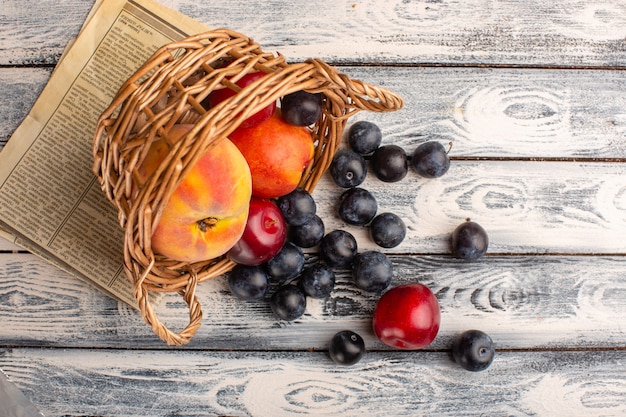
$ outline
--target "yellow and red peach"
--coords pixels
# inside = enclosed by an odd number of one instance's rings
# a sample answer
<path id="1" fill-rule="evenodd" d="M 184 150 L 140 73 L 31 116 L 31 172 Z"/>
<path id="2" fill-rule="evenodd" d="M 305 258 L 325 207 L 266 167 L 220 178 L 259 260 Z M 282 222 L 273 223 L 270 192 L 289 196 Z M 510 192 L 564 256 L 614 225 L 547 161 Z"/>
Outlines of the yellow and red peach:
<path id="1" fill-rule="evenodd" d="M 246 225 L 251 195 L 251 175 L 246 160 L 236 146 L 229 140 L 225 138 L 220 140 L 203 155 L 182 180 L 166 203 L 159 221 L 154 230 L 151 240 L 152 248 L 157 252 L 171 259 L 189 262 L 196 262 L 216 258 L 226 253 L 241 237 Z M 162 139 L 153 144 L 142 164 L 137 170 L 138 182 L 142 184 L 147 182 L 149 178 L 166 156 L 170 146 Z M 169 133 L 170 139 L 175 142 L 187 133 L 194 125 L 174 125 Z"/>

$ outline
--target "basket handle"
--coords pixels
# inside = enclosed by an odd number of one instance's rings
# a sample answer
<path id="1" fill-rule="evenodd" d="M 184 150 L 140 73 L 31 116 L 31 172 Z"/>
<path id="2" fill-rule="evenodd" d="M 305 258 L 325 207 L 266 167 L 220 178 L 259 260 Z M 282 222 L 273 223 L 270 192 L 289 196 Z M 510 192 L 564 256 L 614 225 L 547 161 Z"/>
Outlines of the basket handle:
<path id="1" fill-rule="evenodd" d="M 190 269 L 188 282 L 186 286 L 182 288 L 178 291 L 187 305 L 189 310 L 189 321 L 186 327 L 178 333 L 172 331 L 158 319 L 157 315 L 149 301 L 148 290 L 145 285 L 142 285 L 144 279 L 139 279 L 135 286 L 135 297 L 144 319 L 158 336 L 170 346 L 179 346 L 188 343 L 197 331 L 201 324 L 202 316 L 202 312 L 201 305 L 195 294 L 195 292 L 198 282 L 198 274 L 192 269 Z M 147 274 L 151 268 L 146 268 Z"/>

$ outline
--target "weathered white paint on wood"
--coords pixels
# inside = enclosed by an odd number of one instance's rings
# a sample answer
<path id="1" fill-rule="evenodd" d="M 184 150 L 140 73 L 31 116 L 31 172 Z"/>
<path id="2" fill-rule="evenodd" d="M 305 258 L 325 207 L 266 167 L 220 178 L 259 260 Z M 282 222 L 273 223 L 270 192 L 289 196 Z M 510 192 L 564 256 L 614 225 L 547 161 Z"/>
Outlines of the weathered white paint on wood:
<path id="1" fill-rule="evenodd" d="M 378 213 L 389 211 L 402 217 L 407 226 L 407 237 L 394 251 L 424 253 L 449 253 L 449 237 L 454 228 L 469 218 L 479 223 L 487 230 L 490 237 L 489 250 L 494 253 L 626 253 L 626 243 L 623 237 L 626 230 L 626 163 L 576 162 L 496 161 L 491 160 L 469 161 L 454 160 L 447 174 L 438 179 L 423 179 L 411 170 L 401 182 L 385 183 L 377 179 L 371 171 L 361 187 L 370 191 L 378 201 Z M 335 209 L 342 190 L 326 175 L 313 194 L 320 206 L 319 213 L 324 220 L 328 231 L 338 228 L 349 230 L 365 248 L 376 248 L 369 236 L 369 228 L 349 226 L 339 221 Z"/>
<path id="2" fill-rule="evenodd" d="M 543 0 L 524 1 L 458 0 L 431 1 L 375 0 L 354 1 L 294 0 L 279 2 L 250 0 L 234 8 L 231 0 L 200 2 L 192 0 L 170 0 L 163 3 L 213 27 L 228 27 L 251 36 L 269 50 L 276 49 L 292 59 L 321 58 L 335 62 L 425 63 L 584 66 L 625 66 L 626 7 L 621 0 L 600 0 L 592 3 L 582 0 L 566 0 L 557 3 Z M 0 53 L 0 64 L 11 65 L 54 63 L 59 57 L 67 41 L 77 34 L 92 2 L 83 0 L 33 1 L 8 0 L 4 3 L 0 37 L 7 39 Z"/>
<path id="3" fill-rule="evenodd" d="M 50 0 L 21 2 L 16 0 L 5 0 L 2 5 L 3 11 L 0 22 L 0 37 L 3 41 L 0 51 L 0 65 L 7 65 L 49 65 L 57 62 L 68 42 L 77 35 L 90 9 L 94 2 L 90 0 L 66 1 Z"/>
<path id="4" fill-rule="evenodd" d="M 374 121 L 382 127 L 387 143 L 392 142 L 413 150 L 421 142 L 431 139 L 452 143 L 451 155 L 456 157 L 557 158 L 624 158 L 626 154 L 626 77 L 623 71 L 456 68 L 341 67 L 351 77 L 389 88 L 400 93 L 405 101 L 405 107 L 397 112 L 376 114 L 362 112 L 353 118 Z"/>
<path id="5" fill-rule="evenodd" d="M 0 67 L 0 95 L 3 99 L 0 104 L 0 150 L 26 116 L 42 90 L 50 75 L 50 69 L 32 68 L 27 69 L 13 68 L 4 68 Z"/>
<path id="6" fill-rule="evenodd" d="M 504 416 L 623 416 L 626 412 L 626 377 L 624 371 L 625 351 L 535 352 L 497 352 L 494 363 L 486 372 L 472 373 L 462 370 L 444 353 L 408 352 L 382 353 L 368 352 L 360 363 L 351 367 L 339 367 L 333 364 L 324 352 L 239 353 L 235 352 L 168 352 L 150 351 L 17 349 L 0 351 L 0 365 L 8 375 L 46 415 L 99 416 L 103 415 L 146 416 L 158 415 L 177 416 L 317 416 Z"/>
<path id="7" fill-rule="evenodd" d="M 437 295 L 442 311 L 441 331 L 431 348 L 446 349 L 455 334 L 469 328 L 479 328 L 489 333 L 501 348 L 525 349 L 622 347 L 626 332 L 622 324 L 626 318 L 623 275 L 626 261 L 623 257 L 603 257 L 590 260 L 584 257 L 490 257 L 475 263 L 460 262 L 444 256 L 391 256 L 394 267 L 393 285 L 417 281 L 429 286 Z M 134 309 L 111 299 L 29 254 L 0 254 L 0 340 L 11 346 L 103 347 L 122 348 L 160 348 L 164 347 Z M 386 349 L 375 338 L 371 330 L 371 315 L 379 295 L 366 293 L 355 288 L 348 270 L 340 268 L 337 272 L 337 284 L 331 296 L 323 300 L 309 299 L 305 316 L 293 323 L 280 322 L 273 315 L 266 300 L 255 302 L 243 302 L 231 296 L 224 278 L 202 283 L 197 294 L 203 307 L 203 325 L 188 347 L 192 349 L 323 349 L 336 330 L 351 329 L 360 333 L 371 348 Z M 177 295 L 169 295 L 158 309 L 160 318 L 174 328 L 183 328 L 188 314 L 186 307 Z"/>
<path id="8" fill-rule="evenodd" d="M 626 230 L 626 185 L 623 180 L 626 173 L 626 165 L 621 163 L 576 162 L 494 161 L 454 161 L 445 177 L 434 180 L 424 179 L 411 171 L 402 181 L 390 184 L 380 181 L 370 172 L 368 181 L 360 185 L 371 192 L 378 201 L 378 212 L 393 212 L 402 217 L 407 227 L 407 238 L 392 252 L 411 253 L 449 253 L 449 235 L 455 228 L 469 217 L 480 224 L 488 231 L 490 239 L 489 251 L 493 253 L 552 253 L 589 254 L 626 253 L 626 244 L 623 237 Z M 318 213 L 325 223 L 326 231 L 341 229 L 349 231 L 356 237 L 361 249 L 379 249 L 370 238 L 368 227 L 350 226 L 342 222 L 336 214 L 337 201 L 344 190 L 337 187 L 327 174 L 312 194 L 319 206 Z"/>
<path id="9" fill-rule="evenodd" d="M 396 90 L 406 99 L 405 109 L 389 114 L 359 113 L 353 120 L 374 120 L 383 130 L 385 143 L 398 143 L 409 152 L 428 138 L 451 143 L 452 168 L 444 178 L 424 181 L 411 172 L 401 183 L 383 184 L 370 174 L 364 186 L 379 198 L 379 211 L 395 211 L 409 224 L 409 238 L 399 247 L 388 251 L 394 263 L 394 285 L 417 280 L 434 289 L 442 308 L 441 332 L 427 352 L 392 352 L 375 339 L 369 323 L 378 296 L 355 289 L 348 270 L 337 270 L 338 284 L 328 300 L 309 300 L 305 316 L 290 324 L 276 320 L 266 302 L 244 303 L 229 295 L 224 277 L 201 284 L 198 293 L 206 317 L 193 342 L 182 348 L 166 348 L 134 310 L 3 240 L 0 245 L 0 366 L 48 416 L 80 415 L 137 416 L 209 415 L 213 416 L 374 415 L 621 416 L 626 414 L 624 272 L 626 265 L 626 164 L 626 6 L 622 0 L 506 1 L 439 1 L 375 0 L 353 1 L 291 0 L 286 2 L 163 0 L 164 4 L 215 27 L 226 26 L 252 36 L 268 50 L 278 50 L 294 61 L 314 57 L 340 64 L 365 64 L 341 67 L 348 75 Z M 77 34 L 93 0 L 27 1 L 6 0 L 2 5 L 0 39 L 0 148 L 30 109 L 69 39 Z M 452 337 L 467 328 L 481 328 L 494 337 L 499 353 L 489 371 L 477 374 L 462 371 L 447 355 Z M 484 225 L 491 237 L 489 254 L 478 262 L 464 263 L 448 256 L 447 239 L 453 228 L 468 216 Z M 336 367 L 325 352 L 330 336 L 346 327 L 362 334 L 369 350 L 363 361 L 351 368 Z M 314 194 L 328 230 L 345 226 L 357 236 L 361 250 L 375 249 L 364 228 L 348 227 L 337 220 L 332 208 L 341 191 L 325 176 Z M 172 294 L 158 308 L 160 318 L 175 329 L 186 325 L 186 306 Z"/>
<path id="10" fill-rule="evenodd" d="M 354 78 L 397 91 L 405 100 L 405 107 L 400 111 L 389 113 L 360 112 L 350 121 L 369 120 L 378 124 L 383 131 L 385 143 L 396 143 L 411 151 L 420 143 L 431 138 L 452 144 L 451 155 L 456 157 L 557 158 L 626 158 L 626 74 L 622 71 L 563 70 L 456 68 L 340 67 L 342 71 Z M 6 98 L 0 102 L 0 148 L 28 112 L 49 76 L 49 70 L 35 69 L 0 68 L 0 95 Z"/>

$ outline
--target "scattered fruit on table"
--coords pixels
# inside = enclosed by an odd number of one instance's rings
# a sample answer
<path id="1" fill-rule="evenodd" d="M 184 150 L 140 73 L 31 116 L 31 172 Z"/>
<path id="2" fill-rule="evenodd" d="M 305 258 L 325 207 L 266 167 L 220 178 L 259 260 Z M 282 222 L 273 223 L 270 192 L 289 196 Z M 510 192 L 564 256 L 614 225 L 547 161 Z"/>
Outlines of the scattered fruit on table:
<path id="1" fill-rule="evenodd" d="M 279 284 L 269 299 L 269 306 L 277 318 L 287 321 L 297 320 L 305 313 L 308 297 L 322 299 L 329 296 L 335 287 L 335 267 L 350 267 L 355 286 L 364 291 L 382 293 L 372 315 L 373 331 L 380 341 L 393 348 L 407 350 L 421 349 L 431 344 L 439 330 L 441 315 L 437 298 L 427 286 L 415 282 L 389 288 L 393 279 L 393 265 L 384 253 L 371 250 L 359 253 L 356 238 L 347 230 L 335 230 L 325 234 L 324 221 L 316 213 L 316 204 L 310 193 L 298 187 L 303 172 L 313 158 L 314 146 L 310 131 L 305 127 L 317 122 L 321 112 L 322 95 L 298 92 L 281 99 L 282 109 L 272 109 L 271 117 L 258 122 L 257 114 L 234 131 L 224 143 L 225 152 L 237 151 L 238 156 L 218 157 L 217 146 L 207 153 L 222 162 L 234 161 L 239 171 L 222 169 L 234 187 L 247 198 L 243 225 L 236 242 L 227 247 L 230 258 L 237 263 L 228 276 L 228 284 L 233 295 L 243 300 L 257 300 L 267 298 L 271 280 Z M 406 238 L 406 224 L 397 214 L 385 212 L 377 215 L 378 203 L 369 191 L 358 187 L 366 178 L 368 167 L 364 155 L 368 155 L 370 167 L 377 177 L 384 182 L 398 182 L 408 174 L 409 161 L 419 176 L 436 179 L 446 173 L 450 165 L 447 152 L 437 141 L 421 144 L 409 159 L 404 149 L 396 145 L 381 146 L 382 134 L 374 123 L 362 121 L 354 124 L 348 132 L 349 149 L 340 149 L 334 156 L 329 168 L 329 174 L 338 187 L 347 188 L 340 196 L 336 214 L 349 225 L 368 226 L 372 241 L 382 248 L 394 248 Z M 493 344 L 488 335 L 478 331 L 468 331 L 457 337 L 452 349 L 455 360 L 466 369 L 474 371 L 486 369 L 494 358 Z M 488 239 L 483 227 L 468 220 L 453 232 L 451 238 L 454 256 L 464 259 L 477 259 L 487 251 Z M 346 330 L 335 334 L 329 345 L 329 354 L 336 363 L 346 365 L 357 363 L 365 350 L 363 339 L 356 333 Z M 212 231 L 221 223 L 221 217 L 206 215 L 198 227 Z M 307 266 L 302 249 L 318 246 L 320 259 Z M 147 160 L 155 166 L 165 157 L 168 148 L 160 149 L 158 143 Z M 233 173 L 241 171 L 241 166 L 248 167 L 247 180 L 235 181 Z M 215 179 L 215 168 L 205 177 Z M 239 80 L 243 86 L 254 77 Z M 229 196 L 230 212 L 236 211 Z M 218 186 L 228 181 L 210 181 Z M 181 137 L 190 127 L 185 127 L 180 132 Z"/>
<path id="2" fill-rule="evenodd" d="M 320 243 L 325 234 L 325 226 L 323 220 L 316 214 L 310 221 L 299 226 L 290 226 L 288 230 L 288 239 L 301 248 L 312 248 Z"/>
<path id="3" fill-rule="evenodd" d="M 303 173 L 313 160 L 315 145 L 310 127 L 322 117 L 324 98 L 322 94 L 297 91 L 280 98 L 280 108 L 274 101 L 241 122 L 228 138 L 219 141 L 205 153 L 178 186 L 168 202 L 154 231 L 151 242 L 155 251 L 175 260 L 193 262 L 214 259 L 226 253 L 236 264 L 228 274 L 228 287 L 234 296 L 243 300 L 259 300 L 268 298 L 272 280 L 277 286 L 269 298 L 270 309 L 281 320 L 294 321 L 306 312 L 307 298 L 322 299 L 329 296 L 335 287 L 335 268 L 350 268 L 355 287 L 364 291 L 382 294 L 377 301 L 372 317 L 373 332 L 381 342 L 395 349 L 410 350 L 421 349 L 431 344 L 438 334 L 441 314 L 437 298 L 427 286 L 415 282 L 390 288 L 393 278 L 393 264 L 383 252 L 370 250 L 359 253 L 356 238 L 347 230 L 334 230 L 326 234 L 323 220 L 316 213 L 316 204 L 310 193 L 299 187 Z M 327 171 L 337 186 L 345 189 L 338 199 L 337 216 L 349 226 L 368 226 L 372 242 L 383 248 L 395 248 L 406 238 L 407 226 L 397 214 L 386 212 L 377 215 L 378 203 L 370 192 L 358 186 L 364 182 L 369 167 L 380 181 L 392 183 L 406 178 L 410 164 L 418 175 L 425 178 L 439 178 L 449 171 L 450 163 L 449 154 L 441 143 L 431 140 L 418 146 L 409 158 L 403 148 L 395 144 L 382 145 L 382 132 L 376 124 L 361 120 L 352 125 L 347 133 L 348 148 L 338 149 Z M 452 344 L 452 355 L 459 365 L 468 371 L 482 371 L 491 366 L 495 353 L 493 340 L 480 330 L 468 330 L 459 335 Z M 480 258 L 487 251 L 489 240 L 486 232 L 479 224 L 469 220 L 456 227 L 451 236 L 452 253 L 458 258 L 472 260 Z M 172 145 L 192 129 L 194 125 L 174 125 L 169 133 L 169 144 L 163 140 L 155 141 L 137 172 L 138 185 L 144 185 L 166 157 Z M 365 351 L 364 341 L 356 332 L 345 330 L 335 334 L 329 344 L 329 355 L 336 364 L 352 365 L 360 361 Z M 252 72 L 235 80 L 235 84 L 212 91 L 202 105 L 208 108 L 215 107 L 265 76 L 264 72 Z M 318 246 L 319 259 L 308 266 L 302 249 Z"/>
<path id="4" fill-rule="evenodd" d="M 353 365 L 360 361 L 365 351 L 365 346 L 364 341 L 360 335 L 352 331 L 345 330 L 339 332 L 334 335 L 329 344 L 329 355 L 335 363 L 348 366 Z"/>
<path id="5" fill-rule="evenodd" d="M 249 128 L 262 123 L 268 119 L 274 114 L 276 107 L 276 102 L 273 102 L 268 105 L 244 120 L 239 126 L 243 128 Z M 238 91 L 228 87 L 223 88 L 212 91 L 207 98 L 208 106 L 209 108 L 214 107 L 227 99 L 236 95 Z M 235 82 L 236 86 L 243 88 L 251 84 L 266 75 L 264 72 L 253 72 L 245 75 Z"/>
<path id="6" fill-rule="evenodd" d="M 374 123 L 367 121 L 357 121 L 348 129 L 348 143 L 351 149 L 357 153 L 363 155 L 368 155 L 372 153 L 381 145 L 382 139 L 382 133 L 379 127 Z"/>
<path id="7" fill-rule="evenodd" d="M 344 230 L 333 230 L 324 236 L 320 244 L 320 257 L 331 266 L 349 266 L 358 252 L 357 242 L 352 234 Z"/>
<path id="8" fill-rule="evenodd" d="M 252 177 L 252 195 L 263 198 L 276 198 L 288 194 L 297 188 L 301 179 L 303 172 L 312 160 L 314 153 L 314 145 L 311 133 L 307 128 L 289 124 L 283 120 L 280 114 L 280 109 L 276 109 L 275 113 L 268 119 L 262 123 L 249 128 L 238 128 L 229 135 L 230 140 L 236 145 L 244 156 L 248 163 Z"/>
<path id="9" fill-rule="evenodd" d="M 403 241 L 406 236 L 406 226 L 403 220 L 398 215 L 389 212 L 385 212 L 378 215 L 372 220 L 369 226 L 370 234 L 373 241 L 379 246 L 385 248 L 393 248 L 399 245 Z"/>
<path id="10" fill-rule="evenodd" d="M 391 347 L 404 350 L 414 350 L 423 348 L 431 344 L 439 331 L 440 321 L 440 308 L 436 297 L 428 287 L 419 283 L 410 283 L 393 287 L 383 294 L 378 301 L 373 314 L 373 331 L 380 341 Z"/>
<path id="11" fill-rule="evenodd" d="M 312 298 L 319 299 L 329 296 L 334 288 L 335 282 L 335 274 L 333 268 L 323 263 L 318 262 L 305 267 L 300 275 L 298 283 L 300 287 L 306 295 Z"/>
<path id="12" fill-rule="evenodd" d="M 277 254 L 283 246 L 286 240 L 287 226 L 279 209 L 271 200 L 256 197 L 252 197 L 249 202 L 249 213 L 242 236 L 232 247 L 228 252 L 229 257 L 236 263 L 247 265 L 258 265 L 267 261 Z"/>
<path id="13" fill-rule="evenodd" d="M 343 192 L 339 199 L 338 209 L 337 209 L 339 217 L 347 223 L 353 225 L 367 225 L 372 221 L 376 214 L 378 209 L 378 205 L 374 196 L 368 191 L 362 188 L 354 187 Z"/>
<path id="14" fill-rule="evenodd" d="M 489 241 L 488 236 L 485 230 L 478 223 L 468 220 L 458 226 L 453 232 L 451 236 L 451 242 L 452 252 L 455 257 L 466 260 L 475 260 L 483 256 L 487 252 Z"/>
<path id="15" fill-rule="evenodd" d="M 321 117 L 323 100 L 321 93 L 310 93 L 302 90 L 284 96 L 281 100 L 282 117 L 287 123 L 298 126 L 308 126 L 314 124 Z"/>
<path id="16" fill-rule="evenodd" d="M 414 151 L 411 160 L 411 164 L 417 173 L 419 175 L 426 178 L 438 178 L 444 175 L 448 170 L 450 166 L 450 160 L 447 152 L 441 143 L 433 141 L 429 141 L 418 146 Z"/>
<path id="17" fill-rule="evenodd" d="M 228 286 L 233 295 L 242 300 L 258 300 L 263 298 L 268 294 L 270 286 L 269 279 L 264 269 L 260 266 L 249 266 L 241 264 L 237 264 L 229 273 L 228 278 Z"/>
<path id="18" fill-rule="evenodd" d="M 356 255 L 352 263 L 352 275 L 355 285 L 362 290 L 376 293 L 380 293 L 390 286 L 393 276 L 393 267 L 391 262 L 386 255 L 381 252 L 375 251 L 366 251 Z"/>
<path id="19" fill-rule="evenodd" d="M 329 174 L 337 186 L 344 188 L 351 188 L 359 185 L 365 180 L 367 173 L 367 164 L 363 156 L 349 149 L 342 148 L 337 151 L 329 167 Z"/>
<path id="20" fill-rule="evenodd" d="M 370 165 L 377 178 L 385 182 L 397 182 L 403 179 L 408 174 L 408 165 L 407 152 L 401 147 L 393 144 L 381 146 L 375 150 L 370 161 Z"/>
<path id="21" fill-rule="evenodd" d="M 495 350 L 493 342 L 490 336 L 479 330 L 468 330 L 457 336 L 452 345 L 452 353 L 455 361 L 463 368 L 469 371 L 482 371 L 488 368 L 493 361 L 495 354 Z"/>
<path id="22" fill-rule="evenodd" d="M 265 267 L 270 279 L 276 282 L 283 283 L 287 282 L 297 277 L 304 267 L 305 261 L 304 255 L 301 249 L 291 242 L 287 241 L 278 253 L 266 262 Z"/>
<path id="23" fill-rule="evenodd" d="M 277 204 L 283 215 L 288 225 L 295 226 L 300 226 L 312 220 L 316 213 L 316 204 L 310 193 L 301 188 L 296 188 L 294 191 L 277 199 Z"/>
<path id="24" fill-rule="evenodd" d="M 301 317 L 304 313 L 306 309 L 306 296 L 302 290 L 298 286 L 290 284 L 286 284 L 278 288 L 270 298 L 270 307 L 274 314 L 279 318 L 286 321 L 292 321 Z"/>
<path id="25" fill-rule="evenodd" d="M 218 142 L 198 160 L 175 190 L 164 207 L 161 217 L 153 232 L 151 243 L 153 250 L 172 259 L 188 262 L 204 261 L 218 257 L 227 252 L 241 237 L 246 224 L 251 193 L 251 175 L 245 159 L 236 146 L 226 138 Z M 164 139 L 160 139 L 151 145 L 143 162 L 137 170 L 137 180 L 140 185 L 147 183 L 169 151 L 169 146 Z M 174 125 L 169 132 L 169 141 L 174 143 L 184 136 L 194 125 Z"/>

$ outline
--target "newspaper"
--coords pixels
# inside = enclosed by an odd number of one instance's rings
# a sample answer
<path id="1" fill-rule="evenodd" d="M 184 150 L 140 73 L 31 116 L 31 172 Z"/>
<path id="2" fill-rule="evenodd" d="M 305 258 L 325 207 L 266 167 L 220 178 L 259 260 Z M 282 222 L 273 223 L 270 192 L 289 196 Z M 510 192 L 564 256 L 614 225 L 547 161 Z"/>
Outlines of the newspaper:
<path id="1" fill-rule="evenodd" d="M 92 170 L 92 142 L 98 117 L 108 106 L 122 84 L 162 45 L 208 30 L 207 26 L 151 0 L 96 0 L 79 34 L 66 48 L 50 79 L 28 115 L 12 136 L 0 153 L 0 227 L 4 229 L 1 235 L 68 272 L 91 283 L 118 299 L 136 307 L 132 286 L 125 273 L 122 258 L 123 233 L 114 207 L 105 197 Z"/>

